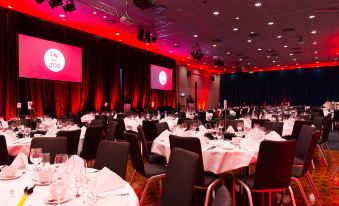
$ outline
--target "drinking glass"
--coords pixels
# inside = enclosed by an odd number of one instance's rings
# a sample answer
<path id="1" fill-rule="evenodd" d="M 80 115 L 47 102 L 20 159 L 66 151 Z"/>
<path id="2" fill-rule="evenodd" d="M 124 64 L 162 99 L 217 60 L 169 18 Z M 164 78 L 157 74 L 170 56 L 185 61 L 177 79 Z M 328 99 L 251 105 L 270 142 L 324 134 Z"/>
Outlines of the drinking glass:
<path id="1" fill-rule="evenodd" d="M 31 148 L 30 153 L 30 160 L 35 166 L 35 170 L 33 171 L 37 172 L 37 167 L 40 162 L 41 164 L 42 158 L 42 148 Z"/>
<path id="2" fill-rule="evenodd" d="M 66 184 L 64 181 L 60 181 L 56 183 L 53 186 L 53 188 L 57 196 L 57 198 L 58 206 L 60 206 L 60 201 L 61 195 L 64 191 L 65 190 L 67 189 Z"/>
<path id="3" fill-rule="evenodd" d="M 44 168 L 48 169 L 50 165 L 50 153 L 43 153 L 42 156 L 42 163 Z"/>
<path id="4" fill-rule="evenodd" d="M 243 122 L 237 122 L 237 129 L 239 133 L 240 131 L 240 134 L 243 130 Z"/>
<path id="5" fill-rule="evenodd" d="M 55 157 L 54 164 L 58 173 L 59 179 L 61 179 L 67 169 L 68 159 L 68 155 L 66 154 L 57 154 Z"/>

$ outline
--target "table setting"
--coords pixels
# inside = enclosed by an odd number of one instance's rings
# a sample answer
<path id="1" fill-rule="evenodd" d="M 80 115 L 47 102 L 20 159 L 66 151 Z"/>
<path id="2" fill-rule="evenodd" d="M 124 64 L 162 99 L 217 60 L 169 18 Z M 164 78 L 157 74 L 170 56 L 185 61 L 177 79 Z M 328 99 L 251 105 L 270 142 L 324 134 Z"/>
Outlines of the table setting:
<path id="1" fill-rule="evenodd" d="M 105 206 L 108 205 L 138 205 L 138 198 L 130 185 L 118 175 L 105 167 L 101 170 L 97 170 L 93 168 L 87 168 L 86 161 L 76 155 L 70 156 L 63 154 L 59 154 L 55 156 L 54 164 L 50 164 L 48 153 L 42 153 L 42 148 L 35 148 L 31 150 L 31 155 L 29 158 L 33 164 L 28 164 L 28 157 L 22 153 L 18 155 L 11 165 L 7 166 L 0 166 L 0 205 L 5 206 L 16 205 L 20 206 L 25 205 L 89 205 Z"/>

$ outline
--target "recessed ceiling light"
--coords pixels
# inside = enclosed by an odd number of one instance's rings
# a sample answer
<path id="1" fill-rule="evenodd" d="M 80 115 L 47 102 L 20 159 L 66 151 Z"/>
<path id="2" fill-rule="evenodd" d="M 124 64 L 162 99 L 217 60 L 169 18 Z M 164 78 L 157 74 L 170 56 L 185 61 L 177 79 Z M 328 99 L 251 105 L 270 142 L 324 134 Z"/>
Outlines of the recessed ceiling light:
<path id="1" fill-rule="evenodd" d="M 103 16 L 104 19 L 108 18 L 106 17 L 108 16 Z"/>
<path id="2" fill-rule="evenodd" d="M 248 39 L 247 42 L 250 43 L 253 41 L 250 39 Z"/>
<path id="3" fill-rule="evenodd" d="M 313 42 L 313 45 L 316 45 L 317 43 L 318 42 Z"/>
<path id="4" fill-rule="evenodd" d="M 211 46 L 215 47 L 218 45 L 214 44 Z"/>
<path id="5" fill-rule="evenodd" d="M 314 51 L 315 54 L 319 53 L 317 52 L 319 51 Z"/>
<path id="6" fill-rule="evenodd" d="M 94 11 L 93 14 L 96 15 L 98 13 Z"/>
<path id="7" fill-rule="evenodd" d="M 317 61 L 316 63 L 318 64 L 320 62 Z"/>
<path id="8" fill-rule="evenodd" d="M 296 59 L 293 59 L 293 61 L 296 61 Z"/>
<path id="9" fill-rule="evenodd" d="M 311 15 L 307 18 L 311 19 L 315 18 L 315 15 Z"/>
<path id="10" fill-rule="evenodd" d="M 117 32 L 114 34 L 118 36 L 121 34 Z"/>
<path id="11" fill-rule="evenodd" d="M 239 17 L 234 18 L 237 20 L 238 20 L 241 18 Z"/>
<path id="12" fill-rule="evenodd" d="M 269 54 L 267 57 L 268 58 L 270 58 Z"/>
<path id="13" fill-rule="evenodd" d="M 251 63 L 249 62 L 246 64 L 251 65 Z"/>
<path id="14" fill-rule="evenodd" d="M 225 53 L 228 55 L 232 54 L 228 51 L 228 52 Z"/>
<path id="15" fill-rule="evenodd" d="M 218 15 L 221 14 L 217 11 L 214 11 L 213 14 L 214 15 Z"/>
<path id="16" fill-rule="evenodd" d="M 272 22 L 268 22 L 268 25 L 273 25 L 275 23 L 271 21 Z"/>
<path id="17" fill-rule="evenodd" d="M 174 46 L 178 46 L 178 44 L 176 43 L 174 43 Z"/>
<path id="18" fill-rule="evenodd" d="M 277 36 L 278 40 L 279 39 L 283 37 L 280 35 Z"/>
<path id="19" fill-rule="evenodd" d="M 195 38 L 197 38 L 199 36 L 196 34 L 192 36 Z"/>
<path id="20" fill-rule="evenodd" d="M 288 54 L 291 56 L 293 56 L 293 53 Z"/>
<path id="21" fill-rule="evenodd" d="M 279 67 L 280 67 L 280 64 L 276 65 Z"/>
<path id="22" fill-rule="evenodd" d="M 253 32 L 250 32 L 250 34 L 254 34 L 256 32 L 251 31 Z"/>
<path id="23" fill-rule="evenodd" d="M 238 31 L 238 28 L 233 28 L 233 31 Z"/>
<path id="24" fill-rule="evenodd" d="M 242 61 L 244 59 L 240 58 L 239 57 L 239 61 Z"/>
<path id="25" fill-rule="evenodd" d="M 284 45 L 284 48 L 287 48 L 288 46 L 289 45 Z"/>
<path id="26" fill-rule="evenodd" d="M 66 16 L 63 14 L 58 15 L 62 18 L 64 18 Z"/>
<path id="27" fill-rule="evenodd" d="M 272 63 L 275 63 L 277 61 L 273 60 Z"/>
<path id="28" fill-rule="evenodd" d="M 316 34 L 317 32 L 318 31 L 314 30 L 310 32 L 313 34 Z"/>
<path id="29" fill-rule="evenodd" d="M 262 5 L 261 2 L 256 2 L 255 5 L 256 7 L 260 7 Z"/>
<path id="30" fill-rule="evenodd" d="M 259 48 L 256 50 L 260 51 L 263 49 Z"/>
<path id="31" fill-rule="evenodd" d="M 315 57 L 315 59 L 318 59 L 318 57 Z"/>
<path id="32" fill-rule="evenodd" d="M 13 7 L 9 5 L 8 8 L 10 9 L 14 8 Z"/>

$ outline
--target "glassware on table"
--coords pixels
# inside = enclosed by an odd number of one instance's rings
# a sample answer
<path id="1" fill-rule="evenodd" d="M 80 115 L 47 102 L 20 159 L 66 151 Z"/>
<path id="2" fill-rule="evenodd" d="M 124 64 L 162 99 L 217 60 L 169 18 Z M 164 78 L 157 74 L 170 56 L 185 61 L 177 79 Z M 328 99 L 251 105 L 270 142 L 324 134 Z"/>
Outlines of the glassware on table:
<path id="1" fill-rule="evenodd" d="M 42 148 L 31 148 L 30 153 L 30 160 L 34 165 L 35 166 L 35 170 L 33 171 L 37 172 L 37 168 L 39 163 L 41 163 L 42 159 Z"/>
<path id="2" fill-rule="evenodd" d="M 222 132 L 222 128 L 220 129 L 218 129 L 216 136 L 218 140 L 218 145 L 221 146 L 222 146 L 223 142 L 222 142 L 224 135 L 223 130 Z"/>
<path id="3" fill-rule="evenodd" d="M 42 153 L 42 164 L 43 168 L 48 169 L 50 165 L 50 153 Z"/>
<path id="4" fill-rule="evenodd" d="M 237 122 L 237 129 L 239 133 L 240 131 L 240 134 L 243 130 L 243 127 L 244 125 L 242 121 L 238 121 L 240 122 Z"/>
<path id="5" fill-rule="evenodd" d="M 57 154 L 55 157 L 54 164 L 58 174 L 58 178 L 61 179 L 64 175 L 68 167 L 68 155 L 66 154 Z"/>

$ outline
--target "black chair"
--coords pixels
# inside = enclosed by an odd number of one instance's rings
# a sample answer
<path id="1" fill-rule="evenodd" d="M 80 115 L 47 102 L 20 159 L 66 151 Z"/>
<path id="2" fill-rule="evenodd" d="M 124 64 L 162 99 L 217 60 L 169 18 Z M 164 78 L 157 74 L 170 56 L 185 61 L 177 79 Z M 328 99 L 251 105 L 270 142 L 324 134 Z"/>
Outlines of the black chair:
<path id="1" fill-rule="evenodd" d="M 334 127 L 337 127 L 339 122 L 339 110 L 337 109 L 338 110 L 334 110 L 333 117 L 333 121 Z"/>
<path id="2" fill-rule="evenodd" d="M 161 164 L 165 164 L 166 162 L 166 158 L 162 156 L 149 152 L 148 145 L 146 139 L 145 134 L 142 127 L 139 125 L 138 127 L 137 125 L 138 134 L 142 144 L 143 152 L 144 157 L 148 160 L 148 162 L 152 164 L 156 164 L 160 163 Z"/>
<path id="3" fill-rule="evenodd" d="M 187 119 L 182 122 L 184 123 L 187 125 L 187 129 L 191 129 L 195 124 L 197 126 L 201 121 L 197 119 L 193 120 L 191 119 Z"/>
<path id="4" fill-rule="evenodd" d="M 115 119 L 112 121 L 116 121 L 118 123 L 116 128 L 115 137 L 116 140 L 124 140 L 124 132 L 126 129 L 125 124 L 123 119 L 117 118 L 119 119 Z"/>
<path id="5" fill-rule="evenodd" d="M 295 150 L 297 142 L 295 140 L 285 141 L 273 141 L 265 140 L 261 142 L 257 161 L 256 166 L 255 174 L 247 176 L 240 176 L 236 178 L 233 182 L 233 202 L 235 205 L 235 186 L 236 182 L 240 184 L 246 190 L 250 206 L 253 206 L 252 197 L 251 192 L 268 193 L 269 201 L 269 205 L 271 205 L 271 192 L 284 192 L 288 188 L 290 192 L 293 205 L 296 205 L 292 189 L 290 186 L 292 168 Z"/>
<path id="6" fill-rule="evenodd" d="M 263 128 L 264 122 L 269 121 L 268 119 L 267 119 L 252 119 L 251 122 L 251 127 L 253 128 L 255 124 L 259 124 L 261 128 L 262 126 Z"/>
<path id="7" fill-rule="evenodd" d="M 297 145 L 294 160 L 292 171 L 292 180 L 296 182 L 300 191 L 301 191 L 303 197 L 306 205 L 310 205 L 310 204 L 300 181 L 305 174 L 313 192 L 315 197 L 319 204 L 320 204 L 319 198 L 319 194 L 310 174 L 309 174 L 308 170 L 311 164 L 311 163 L 317 143 L 320 137 L 320 133 L 315 127 L 309 126 L 303 126 L 297 141 Z"/>
<path id="8" fill-rule="evenodd" d="M 45 153 L 50 153 L 50 162 L 51 164 L 54 163 L 55 156 L 58 154 L 67 154 L 67 138 L 65 137 L 34 137 L 31 142 L 30 148 L 42 148 L 42 152 Z"/>
<path id="9" fill-rule="evenodd" d="M 0 165 L 9 165 L 10 163 L 10 162 L 7 146 L 6 140 L 5 136 L 1 135 L 0 136 Z"/>
<path id="10" fill-rule="evenodd" d="M 312 116 L 312 125 L 313 125 L 320 131 L 322 131 L 322 128 L 324 120 L 325 117 L 323 116 L 315 115 L 317 116 Z"/>
<path id="11" fill-rule="evenodd" d="M 142 123 L 142 128 L 144 132 L 147 144 L 149 151 L 147 152 L 151 152 L 150 150 L 154 139 L 158 136 L 157 127 L 156 129 L 156 124 L 160 122 L 158 120 L 154 120 L 148 121 L 150 120 L 144 120 Z"/>
<path id="12" fill-rule="evenodd" d="M 164 122 L 160 123 L 157 123 L 155 124 L 157 131 L 158 136 L 157 134 L 158 137 L 163 131 L 168 130 L 169 132 L 169 127 L 167 123 L 168 122 Z"/>
<path id="13" fill-rule="evenodd" d="M 293 129 L 292 131 L 292 135 L 282 137 L 288 140 L 295 139 L 297 139 L 299 135 L 301 129 L 303 125 L 308 125 L 309 127 L 312 123 L 312 121 L 296 120 L 294 123 Z"/>
<path id="14" fill-rule="evenodd" d="M 207 190 L 206 195 L 205 202 L 204 206 L 208 206 L 209 202 L 209 198 L 212 191 L 216 185 L 222 181 L 222 178 L 219 177 L 213 174 L 207 173 L 204 172 L 204 169 L 202 155 L 201 146 L 199 138 L 191 137 L 181 137 L 173 135 L 169 136 L 171 150 L 175 148 L 179 148 L 194 152 L 199 155 L 199 159 L 195 180 L 195 188 L 205 190 Z"/>
<path id="15" fill-rule="evenodd" d="M 116 121 L 108 121 L 108 126 L 107 131 L 106 140 L 111 141 L 115 141 L 116 132 L 118 124 L 118 122 Z"/>
<path id="16" fill-rule="evenodd" d="M 105 126 L 105 123 L 103 119 L 93 119 L 90 123 L 89 127 L 90 126 Z"/>
<path id="17" fill-rule="evenodd" d="M 325 151 L 324 146 L 326 146 L 327 150 L 328 151 L 330 155 L 332 160 L 334 159 L 330 150 L 327 143 L 328 141 L 329 136 L 332 126 L 332 119 L 327 119 L 323 121 L 322 127 L 322 131 L 321 138 L 317 145 L 317 147 L 319 150 L 324 160 L 326 166 L 328 166 L 328 163 L 325 155 Z"/>
<path id="18" fill-rule="evenodd" d="M 266 130 L 273 131 L 277 132 L 281 137 L 282 135 L 284 123 L 282 122 L 278 122 L 266 121 L 263 123 L 263 127 L 267 128 L 266 129 Z"/>
<path id="19" fill-rule="evenodd" d="M 194 180 L 195 174 L 197 170 L 197 166 L 199 161 L 199 155 L 193 152 L 192 152 L 178 148 L 174 148 L 171 152 L 166 174 L 163 183 L 163 188 L 160 202 L 160 206 L 188 206 L 192 205 L 192 200 Z"/>
<path id="20" fill-rule="evenodd" d="M 78 130 L 64 131 L 58 131 L 57 136 L 66 137 L 67 139 L 67 154 L 70 155 L 74 155 L 78 153 L 78 149 L 79 141 L 81 133 L 81 131 L 79 128 Z"/>
<path id="21" fill-rule="evenodd" d="M 220 188 L 219 189 L 213 202 L 213 206 L 231 206 L 232 204 L 232 199 L 231 195 L 225 186 L 224 185 Z"/>
<path id="22" fill-rule="evenodd" d="M 129 149 L 129 143 L 125 142 L 115 142 L 102 140 L 99 144 L 97 151 L 96 158 L 94 166 L 94 168 L 100 170 L 105 167 L 109 168 L 109 169 L 117 174 L 122 178 L 125 179 L 126 173 L 127 162 Z"/>
<path id="23" fill-rule="evenodd" d="M 103 135 L 104 127 L 102 126 L 89 126 L 86 131 L 83 144 L 82 150 L 79 156 L 86 160 L 88 160 L 95 159 L 97 151 L 97 147 L 98 147 L 100 141 L 105 139 L 105 137 Z"/>
<path id="24" fill-rule="evenodd" d="M 163 178 L 166 172 L 166 168 L 163 166 L 158 164 L 154 164 L 144 163 L 142 158 L 138 140 L 137 134 L 128 132 L 124 132 L 124 138 L 130 145 L 130 150 L 129 148 L 130 156 L 131 160 L 134 171 L 131 179 L 130 184 L 132 184 L 134 179 L 135 173 L 138 172 L 142 177 L 147 179 L 146 184 L 142 192 L 142 195 L 140 199 L 140 205 L 142 205 L 142 203 L 147 193 L 149 185 L 152 180 L 160 179 Z"/>

